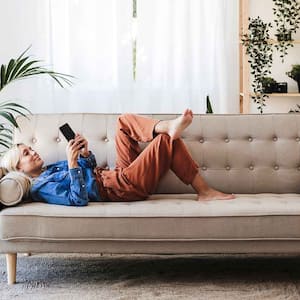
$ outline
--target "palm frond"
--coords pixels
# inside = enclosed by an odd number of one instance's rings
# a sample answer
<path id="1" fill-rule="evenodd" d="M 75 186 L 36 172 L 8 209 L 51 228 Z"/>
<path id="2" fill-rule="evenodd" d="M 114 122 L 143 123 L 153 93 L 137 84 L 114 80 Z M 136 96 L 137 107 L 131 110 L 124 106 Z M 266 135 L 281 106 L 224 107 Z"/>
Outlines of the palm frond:
<path id="1" fill-rule="evenodd" d="M 8 84 L 16 80 L 23 79 L 30 76 L 43 75 L 48 75 L 53 79 L 63 88 L 65 84 L 71 85 L 74 83 L 70 79 L 75 77 L 73 76 L 53 71 L 39 64 L 42 62 L 39 60 L 34 60 L 29 57 L 31 56 L 25 56 L 26 52 L 31 48 L 29 47 L 16 59 L 11 59 L 7 66 L 2 63 L 0 71 L 0 91 Z"/>
<path id="2" fill-rule="evenodd" d="M 5 148 L 10 148 L 11 147 L 11 143 L 8 143 L 4 141 L 3 143 L 0 139 L 0 145 L 4 147 Z"/>
<path id="3" fill-rule="evenodd" d="M 47 75 L 57 82 L 59 86 L 63 88 L 65 84 L 71 86 L 74 83 L 70 80 L 74 77 L 70 75 L 53 71 L 44 66 L 41 65 L 42 60 L 35 60 L 30 57 L 25 55 L 31 46 L 30 46 L 15 59 L 10 59 L 8 65 L 2 64 L 0 68 L 0 91 L 11 82 L 39 75 Z M 27 117 L 27 115 L 32 113 L 27 108 L 17 103 L 10 101 L 0 102 L 0 118 L 4 119 L 6 123 L 0 123 L 0 147 L 8 148 L 12 145 L 13 128 L 19 128 L 16 118 L 19 115 Z"/>
<path id="4" fill-rule="evenodd" d="M 10 124 L 17 128 L 19 127 L 15 118 L 15 114 L 25 116 L 28 114 L 30 114 L 30 111 L 25 107 L 19 104 L 12 102 L 2 102 L 4 103 L 0 103 L 0 116 L 7 120 Z M 2 129 L 1 126 L 0 129 Z"/>

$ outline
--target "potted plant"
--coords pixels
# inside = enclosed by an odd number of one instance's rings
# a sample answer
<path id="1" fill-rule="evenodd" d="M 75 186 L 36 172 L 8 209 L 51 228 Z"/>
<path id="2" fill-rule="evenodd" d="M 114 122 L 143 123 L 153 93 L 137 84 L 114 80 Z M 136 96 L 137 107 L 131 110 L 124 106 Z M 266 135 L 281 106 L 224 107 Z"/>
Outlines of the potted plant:
<path id="1" fill-rule="evenodd" d="M 242 43 L 246 48 L 246 53 L 248 56 L 248 62 L 250 63 L 251 73 L 253 77 L 252 83 L 253 93 L 254 93 L 251 97 L 258 105 L 257 107 L 261 114 L 263 112 L 263 107 L 266 105 L 265 102 L 268 97 L 265 93 L 262 83 L 263 79 L 271 73 L 270 69 L 272 65 L 273 61 L 273 50 L 272 45 L 268 43 L 270 36 L 269 32 L 271 27 L 272 27 L 271 23 L 265 23 L 259 16 L 255 18 L 249 18 L 248 33 L 243 35 L 242 39 Z"/>
<path id="2" fill-rule="evenodd" d="M 298 90 L 300 94 L 300 64 L 294 64 L 296 65 L 292 65 L 292 70 L 288 72 L 285 73 L 291 78 L 296 81 L 298 85 Z"/>
<path id="3" fill-rule="evenodd" d="M 275 91 L 277 82 L 276 81 L 276 80 L 271 77 L 262 77 L 261 80 L 262 85 L 263 93 L 273 93 Z"/>
<path id="4" fill-rule="evenodd" d="M 10 83 L 14 81 L 31 77 L 44 74 L 49 76 L 53 79 L 62 87 L 64 87 L 64 83 L 70 85 L 73 83 L 69 80 L 73 76 L 55 72 L 44 67 L 39 65 L 41 61 L 30 58 L 30 56 L 25 56 L 26 53 L 30 47 L 29 47 L 16 59 L 10 59 L 8 65 L 2 64 L 0 70 L 0 92 Z M 25 115 L 30 112 L 27 108 L 15 102 L 11 101 L 0 101 L 0 115 L 5 122 L 0 123 L 0 145 L 8 149 L 11 145 L 13 132 L 13 128 L 19 128 L 15 118 L 19 115 Z"/>
<path id="5" fill-rule="evenodd" d="M 287 51 L 289 47 L 293 47 L 292 40 L 292 33 L 296 33 L 297 29 L 299 28 L 300 22 L 300 3 L 296 0 L 273 0 L 274 4 L 273 13 L 275 18 L 274 21 L 276 25 L 277 33 L 275 34 L 279 43 L 275 45 L 276 49 L 280 51 L 280 56 L 283 63 L 285 55 L 287 55 Z"/>

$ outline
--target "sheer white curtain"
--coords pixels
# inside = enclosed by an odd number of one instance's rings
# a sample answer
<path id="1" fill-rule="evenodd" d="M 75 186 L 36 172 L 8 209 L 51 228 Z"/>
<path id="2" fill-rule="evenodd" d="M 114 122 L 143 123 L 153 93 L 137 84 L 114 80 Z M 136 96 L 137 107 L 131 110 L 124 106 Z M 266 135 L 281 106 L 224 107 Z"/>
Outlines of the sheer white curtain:
<path id="1" fill-rule="evenodd" d="M 215 112 L 224 113 L 238 113 L 238 5 L 236 0 L 138 0 L 138 28 L 137 47 L 138 51 L 137 64 L 137 85 L 139 92 L 139 97 L 143 97 L 143 103 L 151 104 L 156 110 L 177 112 L 188 106 L 198 112 L 205 112 L 206 104 L 205 96 L 209 95 Z"/>
<path id="2" fill-rule="evenodd" d="M 45 60 L 44 64 L 58 72 L 66 73 L 75 76 L 74 86 L 62 89 L 53 81 L 44 77 L 17 82 L 8 87 L 0 97 L 5 98 L 17 98 L 34 112 L 121 112 L 125 110 L 124 106 L 132 97 L 132 57 L 131 34 L 132 0 L 23 0 L 12 0 L 8 1 L 0 0 L 0 33 L 4 42 L 0 48 L 0 63 L 7 62 L 10 57 L 16 57 L 31 44 L 30 55 Z M 11 23 L 12 18 L 19 21 Z"/>
<path id="3" fill-rule="evenodd" d="M 42 77 L 18 82 L 8 87 L 0 97 L 18 98 L 34 112 L 117 112 L 160 113 L 181 112 L 183 108 L 190 107 L 196 112 L 205 112 L 205 96 L 209 93 L 215 113 L 238 112 L 238 0 L 137 0 L 138 29 L 137 34 L 137 58 L 136 81 L 133 80 L 132 25 L 132 0 L 28 0 L 24 1 L 14 0 L 0 0 L 0 31 L 2 38 L 2 45 L 0 49 L 0 63 L 7 62 L 10 57 L 15 57 L 31 44 L 30 54 L 44 60 L 46 65 L 56 71 L 75 75 L 74 86 L 63 90 L 50 80 Z M 12 19 L 19 21 L 11 23 Z"/>
<path id="4" fill-rule="evenodd" d="M 120 112 L 124 110 L 124 104 L 131 99 L 132 89 L 132 60 L 131 35 L 127 34 L 131 32 L 132 0 L 67 0 L 49 0 L 50 6 L 49 11 L 50 17 L 52 59 L 54 66 L 61 66 L 67 73 L 76 75 L 75 86 L 68 92 L 57 88 L 55 92 L 55 99 L 69 98 L 69 111 L 108 112 Z"/>

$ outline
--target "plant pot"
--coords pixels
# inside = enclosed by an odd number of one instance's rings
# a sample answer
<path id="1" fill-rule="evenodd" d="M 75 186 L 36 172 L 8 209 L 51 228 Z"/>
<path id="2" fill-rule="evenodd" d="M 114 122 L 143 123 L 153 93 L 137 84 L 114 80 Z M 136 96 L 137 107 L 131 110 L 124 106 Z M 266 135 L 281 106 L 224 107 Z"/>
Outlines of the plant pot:
<path id="1" fill-rule="evenodd" d="M 277 82 L 276 86 L 274 90 L 275 93 L 287 93 L 288 87 L 287 82 Z"/>
<path id="2" fill-rule="evenodd" d="M 275 83 L 269 83 L 267 84 L 262 86 L 263 90 L 263 93 L 272 93 L 276 91 L 276 88 L 277 84 Z"/>
<path id="3" fill-rule="evenodd" d="M 288 33 L 279 33 L 274 35 L 277 37 L 277 41 L 291 41 L 292 39 L 292 33 L 290 32 L 286 32 Z"/>
<path id="4" fill-rule="evenodd" d="M 273 93 L 273 86 L 271 86 L 267 85 L 269 86 L 264 86 L 263 89 L 263 93 Z"/>

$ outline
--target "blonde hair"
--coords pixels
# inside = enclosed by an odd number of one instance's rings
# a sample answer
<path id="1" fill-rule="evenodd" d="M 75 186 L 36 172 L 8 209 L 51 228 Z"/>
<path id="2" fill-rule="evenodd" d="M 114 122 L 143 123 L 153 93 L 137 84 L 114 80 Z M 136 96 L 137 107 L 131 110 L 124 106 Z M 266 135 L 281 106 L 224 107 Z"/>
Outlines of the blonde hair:
<path id="1" fill-rule="evenodd" d="M 19 171 L 17 167 L 18 163 L 20 159 L 20 151 L 19 146 L 23 144 L 21 142 L 20 144 L 16 144 L 12 145 L 10 149 L 6 151 L 1 160 L 1 167 L 6 169 L 8 171 L 6 172 L 15 171 Z"/>
<path id="2" fill-rule="evenodd" d="M 27 195 L 31 187 L 32 183 L 33 182 L 31 177 L 22 172 L 17 168 L 21 153 L 20 152 L 19 146 L 24 144 L 20 143 L 18 144 L 14 144 L 10 149 L 6 151 L 4 155 L 2 156 L 0 165 L 2 169 L 3 175 L 7 176 L 11 179 L 13 179 L 20 183 L 24 192 L 25 195 Z"/>

